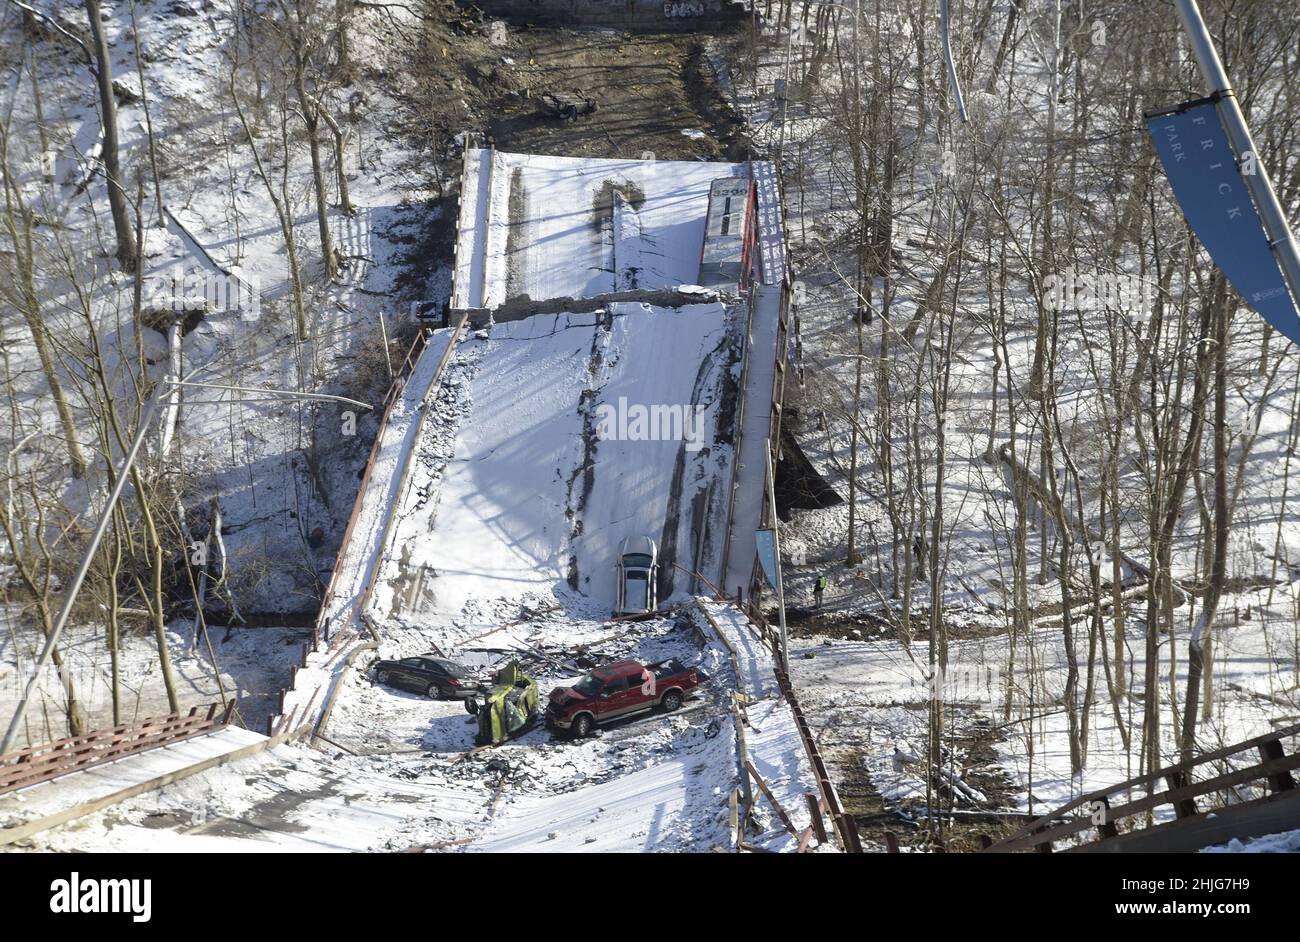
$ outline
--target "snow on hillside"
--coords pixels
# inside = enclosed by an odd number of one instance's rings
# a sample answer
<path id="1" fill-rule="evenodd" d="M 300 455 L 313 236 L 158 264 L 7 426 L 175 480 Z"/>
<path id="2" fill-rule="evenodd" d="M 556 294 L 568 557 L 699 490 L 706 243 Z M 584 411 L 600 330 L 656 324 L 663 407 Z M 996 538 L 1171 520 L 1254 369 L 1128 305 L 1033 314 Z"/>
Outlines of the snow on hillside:
<path id="1" fill-rule="evenodd" d="M 1087 766 L 1081 775 L 1070 774 L 1059 575 L 1052 521 L 1029 514 L 1024 613 L 1013 596 L 1015 502 L 1010 474 L 997 451 L 1013 440 L 1020 460 L 1037 465 L 1033 409 L 1025 390 L 1034 354 L 1035 300 L 1021 281 L 991 295 L 986 273 L 1003 247 L 1015 255 L 1024 245 L 983 235 L 988 199 L 1009 192 L 1012 233 L 1031 232 L 1036 206 L 1013 195 L 1037 184 L 1020 174 L 990 178 L 997 161 L 1040 158 L 1047 65 L 1037 56 L 1013 60 L 1015 85 L 1002 99 L 969 88 L 970 127 L 931 116 L 925 138 L 915 139 L 916 99 L 910 67 L 886 79 L 899 151 L 893 201 L 896 292 L 888 318 L 880 316 L 882 284 L 872 285 L 873 321 L 865 330 L 856 528 L 862 564 L 845 566 L 848 502 L 823 510 L 793 510 L 782 528 L 787 603 L 805 632 L 791 661 L 797 685 L 826 712 L 819 718 L 841 775 L 867 780 L 889 806 L 925 795 L 925 774 L 894 754 L 924 755 L 929 684 L 925 649 L 931 600 L 927 564 L 911 586 L 912 644 L 882 622 L 898 619 L 902 601 L 895 593 L 912 546 L 893 547 L 877 428 L 888 405 L 893 407 L 895 494 L 914 488 L 926 516 L 915 521 L 928 554 L 939 422 L 945 431 L 941 602 L 951 644 L 949 721 L 955 730 L 954 761 L 1000 783 L 985 805 L 1044 810 L 1079 793 L 1137 775 L 1138 747 L 1125 744 L 1116 728 L 1108 686 L 1113 659 L 1081 679 L 1094 693 L 1086 732 Z M 725 82 L 760 144 L 783 159 L 787 224 L 807 386 L 787 392 L 786 424 L 819 473 L 847 499 L 852 400 L 857 366 L 853 188 L 846 69 L 826 65 L 783 106 L 776 83 L 818 72 L 812 60 L 825 21 L 795 4 L 794 21 L 803 23 L 787 53 L 783 35 L 766 31 L 758 78 Z M 1200 733 L 1205 747 L 1257 735 L 1300 710 L 1300 653 L 1295 614 L 1300 585 L 1293 562 L 1300 551 L 1300 515 L 1288 504 L 1287 481 L 1294 462 L 1297 353 L 1281 338 L 1264 343 L 1263 320 L 1242 306 L 1230 324 L 1228 415 L 1235 513 L 1227 557 L 1229 585 L 1214 626 L 1215 704 Z M 1064 310 L 1056 379 L 1061 429 L 1082 486 L 1078 496 L 1059 467 L 1069 509 L 1095 528 L 1116 509 L 1101 510 L 1103 440 L 1115 432 L 1109 384 L 1129 379 L 1110 372 L 1118 343 L 1102 309 Z M 1122 571 L 1126 590 L 1142 581 L 1128 561 L 1147 559 L 1151 432 L 1136 431 L 1130 415 L 1119 429 Z M 965 225 L 949 194 L 970 185 L 979 211 L 939 312 L 954 304 L 952 356 L 932 345 L 927 361 L 925 333 L 937 307 L 928 293 L 939 270 L 943 245 Z M 1188 587 L 1204 577 L 1206 540 L 1200 537 L 1212 490 L 1209 456 L 1190 484 L 1171 548 L 1172 572 Z M 1188 634 L 1202 602 L 1190 594 L 1171 634 L 1161 634 L 1156 675 L 1162 690 L 1185 690 Z M 1108 612 L 1098 639 L 1103 648 L 1123 647 L 1126 687 L 1140 693 L 1145 662 L 1145 600 L 1134 600 L 1118 643 Z M 862 65 L 868 96 L 875 56 L 889 69 L 910 61 L 912 29 L 900 14 L 887 23 L 888 44 L 863 46 Z M 1169 762 L 1178 757 L 1166 692 L 1160 749 Z M 1088 661 L 1088 611 L 1075 612 L 1076 651 Z M 1131 699 L 1120 709 L 1133 736 L 1140 736 L 1142 701 Z M 1076 605 L 1087 606 L 1087 571 L 1076 543 Z M 1187 339 L 1174 322 L 1159 353 L 1165 363 Z M 1121 213 L 1121 197 L 1104 190 L 1088 211 Z M 1098 540 L 1091 546 L 1105 586 L 1112 574 L 1110 553 Z M 813 612 L 813 581 L 828 578 L 825 612 Z M 949 383 L 945 415 L 932 411 L 940 375 Z M 1143 393 L 1188 402 L 1188 388 L 1143 389 Z M 890 331 L 890 364 L 877 368 L 882 331 Z M 993 329 L 999 304 L 1008 311 L 1004 346 Z M 1025 615 L 1030 633 L 1008 640 L 1015 615 Z M 716 42 L 713 62 L 727 71 L 727 44 Z M 837 29 L 841 45 L 853 24 L 847 13 Z M 1019 424 L 1009 432 L 1009 406 L 1019 408 Z M 1090 58 L 1085 74 L 1094 82 L 1099 64 Z M 900 479 L 914 461 L 922 477 Z M 908 431 L 918 394 L 916 438 Z M 880 373 L 891 376 L 887 392 L 877 385 Z M 1136 347 L 1122 350 L 1131 371 Z M 1089 216 L 1078 227 L 1104 224 Z M 980 758 L 989 744 L 997 759 Z"/>
<path id="2" fill-rule="evenodd" d="M 158 225 L 156 206 L 145 207 L 144 294 L 162 300 L 206 291 L 205 285 L 236 275 L 260 295 L 256 309 L 210 309 L 183 338 L 181 368 L 192 380 L 213 384 L 339 392 L 374 403 L 387 385 L 381 338 L 403 329 L 407 315 L 394 289 L 412 231 L 425 224 L 429 212 L 408 204 L 411 182 L 388 165 L 402 158 L 399 144 L 379 141 L 380 128 L 359 117 L 346 169 L 355 215 L 332 212 L 329 222 L 345 266 L 335 284 L 320 283 L 314 216 L 308 212 L 309 163 L 298 153 L 288 163 L 295 239 L 304 262 L 310 342 L 295 342 L 288 263 L 277 219 L 232 109 L 211 106 L 227 97 L 235 6 L 213 0 L 186 17 L 160 1 L 137 4 L 138 30 L 132 31 L 128 6 L 111 7 L 106 24 L 116 76 L 137 89 L 136 54 L 141 56 L 158 150 L 166 225 Z M 195 479 L 193 501 L 198 508 L 220 499 L 241 607 L 249 611 L 310 611 L 351 508 L 356 472 L 365 458 L 375 418 L 359 414 L 360 436 L 350 430 L 343 405 L 311 405 L 248 391 L 190 390 L 182 398 L 176 459 Z M 31 182 L 39 211 L 59 217 L 62 236 L 67 250 L 89 262 L 91 300 L 109 362 L 134 361 L 135 341 L 128 329 L 131 279 L 104 270 L 104 180 L 91 174 L 84 197 L 76 183 L 90 171 L 85 155 L 98 134 L 97 98 L 88 71 L 71 56 L 55 62 L 43 45 L 38 56 L 48 133 L 67 171 L 43 188 Z M 147 165 L 144 104 L 138 97 L 118 102 L 123 160 Z M 50 311 L 64 309 L 54 327 L 80 334 L 72 285 L 53 281 L 45 287 Z M 384 56 L 385 21 L 361 17 L 357 52 Z M 165 336 L 145 330 L 154 380 L 167 368 Z M 35 387 L 24 401 L 35 424 L 52 425 L 48 397 Z M 6 350 L 16 371 L 31 352 L 14 325 L 6 325 Z M 15 122 L 32 121 L 31 96 L 12 85 Z M 86 15 L 82 4 L 56 3 L 43 6 L 73 21 Z M 382 101 L 384 89 L 363 77 L 354 94 Z M 265 155 L 276 147 L 270 127 L 258 125 L 256 145 Z M 448 291 L 449 271 L 428 272 L 430 293 Z M 10 159 L 26 167 L 36 155 L 23 154 Z M 40 371 L 21 369 L 38 386 Z"/>
<path id="3" fill-rule="evenodd" d="M 1063 692 L 1065 660 L 1059 629 L 1045 626 L 1020 641 L 1023 666 L 1009 679 L 1005 673 L 1009 639 L 1000 633 L 952 640 L 949 672 L 942 687 L 955 722 L 980 727 L 996 757 L 992 765 L 1009 787 L 1005 809 L 1043 813 L 1097 787 L 1121 782 L 1138 775 L 1137 758 L 1126 746 L 1109 708 L 1093 712 L 1086 740 L 1087 776 L 1071 775 L 1066 717 L 1058 703 Z M 850 749 L 882 794 L 894 800 L 925 798 L 925 778 L 914 757 L 923 754 L 927 720 L 922 708 L 929 689 L 923 648 L 909 651 L 888 637 L 845 642 L 807 638 L 792 644 L 790 671 L 829 747 Z M 1216 699 L 1213 715 L 1204 728 L 1205 742 L 1226 745 L 1270 732 L 1279 708 L 1268 699 L 1276 690 L 1258 664 L 1280 658 L 1287 659 L 1294 635 L 1288 602 L 1285 611 L 1268 609 L 1241 625 L 1223 624 L 1216 650 L 1216 672 L 1230 691 Z M 1007 687 L 1022 691 L 1039 690 L 1044 704 L 1031 721 L 1003 716 Z M 1128 642 L 1139 678 L 1144 666 L 1139 634 L 1133 633 Z M 1126 709 L 1125 724 L 1140 718 L 1140 701 Z M 898 764 L 896 750 L 914 758 Z M 1180 664 L 1179 680 L 1185 682 L 1185 664 Z"/>
<path id="4" fill-rule="evenodd" d="M 117 81 L 122 164 L 140 172 L 144 189 L 142 287 L 146 310 L 208 297 L 207 310 L 185 323 L 178 366 L 191 381 L 243 389 L 188 389 L 179 398 L 178 426 L 167 455 L 162 455 L 163 429 L 148 439 L 146 462 L 166 459 L 195 533 L 203 538 L 218 500 L 229 581 L 209 602 L 211 616 L 236 618 L 228 601 L 255 624 L 297 623 L 317 606 L 331 572 L 377 423 L 377 413 L 341 403 L 311 403 L 257 391 L 264 388 L 338 394 L 377 406 L 406 348 L 394 338 L 409 335 L 408 299 L 447 297 L 451 271 L 426 256 L 412 278 L 411 259 L 441 210 L 427 201 L 437 167 L 421 182 L 402 168 L 411 155 L 383 120 L 393 103 L 384 63 L 401 54 L 398 29 L 409 17 L 401 10 L 357 11 L 352 31 L 353 53 L 365 63 L 346 92 L 344 168 L 355 213 L 331 207 L 328 223 L 343 264 L 334 282 L 323 282 L 305 142 L 291 126 L 286 161 L 271 98 L 248 110 L 256 147 L 275 177 L 282 168 L 305 287 L 306 343 L 297 339 L 288 261 L 279 221 L 229 97 L 238 5 L 221 0 L 189 5 L 140 0 L 134 29 L 128 4 L 104 5 L 104 21 Z M 91 455 L 97 446 L 91 399 L 76 377 L 91 323 L 121 415 L 129 415 L 138 371 L 151 383 L 172 369 L 164 327 L 131 328 L 132 279 L 109 264 L 112 240 L 103 175 L 95 159 L 100 137 L 96 88 L 76 46 L 39 21 L 33 48 L 55 172 L 49 183 L 41 176 L 33 98 L 22 68 L 5 77 L 4 103 L 13 123 L 8 162 L 36 215 L 52 224 L 35 228 L 39 289 L 49 328 L 59 341 L 73 419 Z M 73 511 L 95 507 L 105 491 L 103 458 L 81 482 L 69 478 L 52 403 L 26 327 L 8 309 L 0 321 L 5 375 L 15 392 L 12 468 L 62 487 L 62 503 Z M 217 666 L 258 725 L 301 639 L 286 651 L 278 627 L 244 637 L 212 627 Z M 122 638 L 125 677 L 154 675 L 155 683 L 141 685 L 125 717 L 166 712 L 153 640 L 128 630 Z M 172 626 L 183 703 L 205 702 L 217 696 L 212 665 L 202 644 L 196 662 L 189 620 Z M 64 645 L 84 687 L 107 686 L 108 660 L 102 625 L 71 625 Z M 155 138 L 164 210 L 155 205 L 137 59 L 143 72 Z M 8 700 L 13 663 L 33 654 L 8 631 L 0 639 L 0 680 Z M 57 0 L 40 8 L 84 33 L 85 5 Z M 212 302 L 214 288 L 238 281 L 252 292 L 239 305 Z M 86 697 L 92 726 L 111 720 L 103 697 Z M 271 92 L 268 85 L 248 86 L 243 72 L 236 82 L 244 100 Z M 10 7 L 3 25 L 6 43 L 25 29 Z"/>

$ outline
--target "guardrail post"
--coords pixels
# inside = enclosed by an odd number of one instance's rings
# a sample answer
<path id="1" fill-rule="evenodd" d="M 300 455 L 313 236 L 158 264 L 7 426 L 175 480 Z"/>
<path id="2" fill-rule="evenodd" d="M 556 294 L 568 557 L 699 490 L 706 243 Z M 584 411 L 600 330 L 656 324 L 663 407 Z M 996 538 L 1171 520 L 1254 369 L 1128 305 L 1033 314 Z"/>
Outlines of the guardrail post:
<path id="1" fill-rule="evenodd" d="M 850 853 L 863 853 L 860 837 L 855 820 L 847 812 L 841 812 L 840 817 L 841 830 L 847 846 L 845 850 Z"/>
<path id="2" fill-rule="evenodd" d="M 1054 849 L 1050 840 L 1048 840 L 1035 845 L 1035 850 L 1037 853 L 1050 854 L 1054 852 Z M 1036 833 L 1039 833 L 1047 829 L 1047 825 L 1037 829 Z"/>
<path id="3" fill-rule="evenodd" d="M 1101 822 L 1098 825 L 1098 831 L 1101 838 L 1109 838 L 1118 836 L 1118 829 L 1116 823 L 1109 817 L 1110 807 L 1109 797 L 1104 796 L 1098 800 L 1104 807 L 1104 811 Z"/>
<path id="4" fill-rule="evenodd" d="M 1186 769 L 1177 769 L 1165 777 L 1170 790 L 1178 790 L 1188 787 L 1190 783 L 1190 778 Z M 1198 812 L 1194 798 L 1189 797 L 1173 802 L 1177 818 L 1194 817 Z"/>
<path id="5" fill-rule="evenodd" d="M 1289 771 L 1285 770 L 1267 775 L 1268 786 L 1272 792 L 1288 791 L 1296 788 L 1296 784 L 1292 775 Z M 1257 747 L 1262 761 L 1280 760 L 1286 757 L 1280 739 L 1273 739 L 1261 744 Z"/>
<path id="6" fill-rule="evenodd" d="M 735 845 L 738 849 L 744 836 L 740 833 L 739 819 L 739 811 L 740 793 L 739 789 L 733 789 L 730 794 L 729 799 L 728 819 L 729 829 L 734 836 L 735 840 Z"/>
<path id="7" fill-rule="evenodd" d="M 819 845 L 827 843 L 827 835 L 818 797 L 811 793 L 806 793 L 805 797 L 809 810 L 812 828 Z"/>

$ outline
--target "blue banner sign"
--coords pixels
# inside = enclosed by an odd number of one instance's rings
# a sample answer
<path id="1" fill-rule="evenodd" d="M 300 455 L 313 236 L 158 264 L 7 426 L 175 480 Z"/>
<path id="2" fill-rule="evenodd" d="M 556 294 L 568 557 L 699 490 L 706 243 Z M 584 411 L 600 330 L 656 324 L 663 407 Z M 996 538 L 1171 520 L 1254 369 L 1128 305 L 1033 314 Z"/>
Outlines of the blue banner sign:
<path id="1" fill-rule="evenodd" d="M 1149 130 L 1173 191 L 1189 225 L 1216 264 L 1245 301 L 1279 331 L 1300 346 L 1300 320 L 1216 111 L 1215 98 L 1204 98 L 1145 115 Z"/>

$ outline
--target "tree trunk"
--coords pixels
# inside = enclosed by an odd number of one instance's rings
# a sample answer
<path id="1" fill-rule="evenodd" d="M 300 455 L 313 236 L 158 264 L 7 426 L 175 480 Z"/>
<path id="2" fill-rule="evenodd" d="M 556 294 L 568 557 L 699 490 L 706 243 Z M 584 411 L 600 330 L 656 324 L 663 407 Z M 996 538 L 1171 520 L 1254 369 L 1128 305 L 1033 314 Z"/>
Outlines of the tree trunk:
<path id="1" fill-rule="evenodd" d="M 1226 579 L 1226 561 L 1231 512 L 1227 494 L 1228 449 L 1226 423 L 1227 370 L 1226 365 L 1228 306 L 1224 303 L 1216 305 L 1214 351 L 1215 396 L 1213 449 L 1214 453 L 1214 534 L 1212 567 L 1202 609 L 1189 641 L 1188 676 L 1182 723 L 1182 756 L 1184 760 L 1192 758 L 1195 748 L 1195 736 L 1206 640 L 1211 630 L 1223 592 Z"/>
<path id="2" fill-rule="evenodd" d="M 138 253 L 124 188 L 124 182 L 120 167 L 116 104 L 112 83 L 112 61 L 101 19 L 99 0 L 85 0 L 97 66 L 96 70 L 101 109 L 103 136 L 102 160 L 105 171 L 108 196 L 117 242 L 116 256 L 124 269 L 133 271 L 138 261 Z"/>
<path id="3" fill-rule="evenodd" d="M 326 282 L 333 280 L 337 273 L 337 258 L 329 223 L 327 192 L 318 130 L 319 126 L 318 108 L 314 106 L 305 88 L 301 65 L 295 79 L 297 95 L 308 135 L 309 151 L 312 170 L 313 186 L 323 267 L 323 277 Z"/>
<path id="4" fill-rule="evenodd" d="M 35 264 L 31 214 L 21 202 L 21 193 L 12 185 L 8 157 L 8 131 L 0 133 L 0 168 L 3 172 L 5 203 L 4 224 L 12 245 L 17 285 L 9 284 L 0 286 L 0 296 L 8 300 L 17 308 L 28 328 L 57 413 L 68 453 L 73 476 L 80 478 L 88 468 L 81 446 L 78 431 L 60 379 L 44 321 L 40 295 L 35 284 Z"/>

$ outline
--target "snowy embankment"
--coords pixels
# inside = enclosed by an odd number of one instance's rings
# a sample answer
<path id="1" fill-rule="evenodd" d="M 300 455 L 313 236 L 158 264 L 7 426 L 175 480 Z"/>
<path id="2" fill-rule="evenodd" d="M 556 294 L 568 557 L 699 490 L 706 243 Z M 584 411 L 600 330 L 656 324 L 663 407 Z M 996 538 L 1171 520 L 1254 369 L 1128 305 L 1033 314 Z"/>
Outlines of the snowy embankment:
<path id="1" fill-rule="evenodd" d="M 977 730 L 996 756 L 992 766 L 981 766 L 981 773 L 1000 772 L 1011 789 L 1006 810 L 1043 813 L 1089 791 L 1138 776 L 1137 757 L 1125 744 L 1108 703 L 1104 681 L 1098 678 L 1097 696 L 1105 707 L 1092 710 L 1086 738 L 1087 776 L 1071 775 L 1067 717 L 1059 702 L 1064 690 L 1065 654 L 1059 629 L 1046 626 L 1019 640 L 1015 675 L 1007 677 L 1009 639 L 1002 634 L 950 641 L 950 668 L 943 689 L 951 723 Z M 929 686 L 924 646 L 913 651 L 893 640 L 836 641 L 808 639 L 792 643 L 791 673 L 815 723 L 823 726 L 828 747 L 850 750 L 850 761 L 860 762 L 881 794 L 892 802 L 925 798 L 926 782 L 919 756 L 924 755 Z M 1214 700 L 1213 715 L 1202 727 L 1203 742 L 1226 745 L 1271 731 L 1279 712 L 1269 675 L 1259 670 L 1259 664 L 1277 659 L 1294 643 L 1294 625 L 1289 601 L 1279 608 L 1260 607 L 1251 619 L 1235 624 L 1226 616 L 1216 628 L 1215 671 L 1227 689 Z M 1005 717 L 1003 707 L 1010 687 L 1018 691 L 1038 690 L 1043 699 L 1031 720 Z M 1144 672 L 1142 631 L 1130 630 L 1126 646 L 1136 677 Z M 1142 702 L 1129 701 L 1121 714 L 1127 727 L 1138 728 Z M 1179 662 L 1177 679 L 1185 684 L 1187 664 Z M 1159 668 L 1165 684 L 1169 666 L 1165 660 Z M 1258 605 L 1266 591 L 1252 599 Z"/>
<path id="2" fill-rule="evenodd" d="M 938 426 L 923 362 L 927 325 L 950 310 L 927 296 L 943 255 L 945 188 L 976 182 L 977 205 L 992 192 L 963 154 L 952 176 L 943 176 L 946 142 L 932 125 L 925 139 L 904 142 L 894 183 L 892 243 L 897 259 L 890 316 L 881 318 L 882 283 L 872 285 L 874 317 L 863 338 L 868 359 L 881 349 L 881 330 L 891 330 L 888 364 L 858 360 L 853 322 L 856 230 L 851 155 L 839 106 L 843 73 L 823 67 L 814 93 L 781 105 L 773 86 L 810 57 L 815 37 L 795 36 L 789 60 L 783 35 L 768 34 L 757 80 L 729 83 L 735 105 L 770 152 L 783 154 L 795 290 L 808 387 L 787 400 L 790 429 L 816 469 L 847 501 L 826 510 L 794 510 L 782 533 L 787 602 L 812 610 L 814 580 L 827 576 L 826 609 L 806 622 L 836 635 L 869 636 L 883 612 L 898 618 L 906 545 L 895 550 L 885 496 L 891 484 L 905 507 L 904 472 L 925 475 L 912 483 L 932 521 Z M 1014 438 L 1020 460 L 1037 461 L 1026 382 L 1033 362 L 1038 306 L 1022 282 L 991 294 L 979 260 L 997 257 L 1000 241 L 977 233 L 968 233 L 969 272 L 956 290 L 953 354 L 942 359 L 946 380 L 941 602 L 953 647 L 946 693 L 956 772 L 977 771 L 981 786 L 957 801 L 959 808 L 996 807 L 1039 811 L 1136 774 L 1141 735 L 1146 599 L 1132 599 L 1122 631 L 1124 692 L 1112 706 L 1115 622 L 1109 609 L 1102 616 L 1089 674 L 1088 578 L 1080 536 L 1075 536 L 1075 643 L 1081 671 L 1078 700 L 1091 682 L 1083 773 L 1070 772 L 1069 725 L 1063 702 L 1067 667 L 1060 615 L 1059 534 L 1031 507 L 1025 558 L 1028 634 L 1012 640 L 1015 500 L 998 448 Z M 1214 629 L 1214 706 L 1197 735 L 1205 749 L 1258 735 L 1300 710 L 1300 653 L 1295 614 L 1300 585 L 1293 562 L 1300 550 L 1300 518 L 1286 502 L 1294 454 L 1295 351 L 1277 337 L 1265 343 L 1262 320 L 1243 307 L 1232 320 L 1228 405 L 1232 496 L 1236 506 L 1228 553 L 1228 585 Z M 918 626 L 912 651 L 895 632 L 874 642 L 798 642 L 791 673 L 840 768 L 879 792 L 888 804 L 925 799 L 926 777 L 918 762 L 927 738 L 926 626 Z M 1105 441 L 1115 426 L 1110 369 L 1133 370 L 1114 350 L 1113 314 L 1091 308 L 1063 312 L 1056 381 L 1062 436 L 1078 469 L 1079 493 L 1065 477 L 1068 501 L 1096 533 L 1114 510 L 1101 514 Z M 1046 67 L 1038 58 L 1020 63 L 1004 104 L 980 92 L 971 94 L 972 129 L 986 145 L 1005 137 L 1012 162 L 1045 101 Z M 1146 415 L 1124 419 L 1119 474 L 1120 548 L 1128 559 L 1147 559 L 1150 457 L 1140 450 L 1148 423 Z M 1171 689 L 1181 704 L 1186 688 L 1187 642 L 1202 599 L 1189 594 L 1194 604 L 1176 609 L 1174 631 L 1160 634 L 1157 676 L 1162 698 L 1160 748 L 1165 761 L 1177 761 L 1177 716 L 1168 706 Z M 1174 537 L 1171 567 L 1184 586 L 1199 590 L 1207 572 L 1202 514 L 1208 512 L 1211 458 L 1207 455 L 1190 484 Z M 848 487 L 855 373 L 864 362 L 855 536 L 864 562 L 847 567 Z M 912 583 L 912 617 L 924 620 L 932 603 L 927 567 Z M 892 480 L 881 467 L 878 429 L 893 404 Z M 914 126 L 913 89 L 892 87 L 901 134 Z M 1111 571 L 1109 550 L 1095 537 L 1089 542 L 1107 590 Z M 901 417 L 922 384 L 915 441 Z M 995 330 L 999 305 L 1006 305 L 1006 332 L 1000 345 Z M 1119 567 L 1127 589 L 1140 581 L 1126 561 Z M 1146 331 L 1149 312 L 1136 312 L 1132 323 Z M 863 47 L 864 64 L 882 52 Z"/>
<path id="3" fill-rule="evenodd" d="M 256 392 L 262 388 L 326 392 L 378 404 L 389 381 L 382 341 L 406 330 L 406 291 L 445 297 L 451 272 L 421 256 L 419 277 L 405 279 L 407 246 L 435 214 L 413 178 L 399 168 L 410 152 L 381 123 L 392 108 L 387 69 L 402 46 L 393 37 L 412 15 L 401 9 L 353 12 L 349 36 L 360 68 L 348 87 L 326 102 L 350 136 L 342 157 L 354 214 L 331 205 L 327 221 L 343 265 L 335 281 L 322 281 L 317 222 L 311 210 L 311 167 L 297 117 L 289 117 L 289 155 L 282 155 L 275 96 L 257 95 L 241 74 L 234 83 L 246 107 L 254 137 L 246 137 L 230 100 L 232 48 L 241 41 L 238 4 L 216 0 L 181 15 L 161 1 L 102 7 L 116 86 L 121 157 L 134 199 L 137 174 L 144 186 L 142 258 L 143 329 L 132 329 L 133 282 L 108 257 L 113 242 L 99 151 L 103 144 L 95 82 L 77 47 L 41 20 L 9 15 L 4 41 L 27 48 L 45 110 L 39 123 L 27 75 L 15 71 L 2 96 L 13 127 L 7 144 L 7 169 L 39 223 L 32 232 L 41 316 L 60 350 L 58 368 L 78 436 L 94 467 L 81 481 L 70 479 L 53 400 L 27 327 L 10 308 L 0 313 L 0 347 L 16 405 L 10 470 L 38 475 L 71 514 L 93 509 L 106 491 L 93 384 L 86 375 L 92 326 L 109 387 L 123 422 L 132 414 L 135 392 L 177 366 L 194 381 L 245 389 L 193 388 L 180 395 L 176 433 L 148 437 L 148 461 L 159 461 L 165 436 L 190 527 L 201 540 L 220 502 L 227 582 L 208 596 L 214 662 L 186 618 L 168 628 L 181 705 L 204 704 L 219 698 L 217 675 L 249 724 L 260 729 L 303 639 L 303 629 L 219 630 L 234 606 L 255 625 L 298 624 L 319 600 L 351 509 L 376 418 L 340 403 L 311 403 Z M 86 696 L 80 698 L 93 728 L 112 724 L 107 644 L 97 616 L 68 627 L 60 647 Z M 154 641 L 127 624 L 121 638 L 122 721 L 167 713 Z M 253 158 L 254 146 L 270 166 L 282 165 L 293 234 L 304 270 L 307 341 L 297 339 L 283 233 Z M 0 630 L 0 686 L 9 700 L 14 672 L 32 658 L 31 625 L 15 604 L 1 616 L 17 631 Z M 82 3 L 54 0 L 40 10 L 83 33 L 86 11 Z M 155 205 L 150 144 L 137 67 L 143 72 L 165 212 Z M 174 306 L 206 296 L 206 309 L 189 313 L 182 334 L 167 327 Z M 213 299 L 236 278 L 253 289 L 256 305 Z M 57 738 L 34 703 L 29 735 L 36 741 Z M 43 709 L 58 717 L 57 680 Z M 47 144 L 54 174 L 44 176 L 41 147 Z M 179 343 L 179 364 L 169 356 L 172 337 Z"/>

